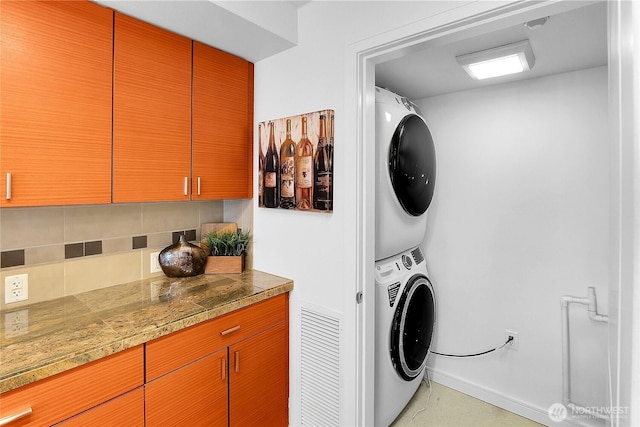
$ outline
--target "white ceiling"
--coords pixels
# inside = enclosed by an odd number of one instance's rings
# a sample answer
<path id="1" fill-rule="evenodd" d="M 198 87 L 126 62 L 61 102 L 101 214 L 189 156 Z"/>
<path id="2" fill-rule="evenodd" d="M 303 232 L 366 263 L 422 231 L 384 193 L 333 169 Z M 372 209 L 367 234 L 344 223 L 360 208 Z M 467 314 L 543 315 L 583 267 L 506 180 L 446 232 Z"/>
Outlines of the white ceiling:
<path id="1" fill-rule="evenodd" d="M 418 99 L 485 86 L 590 68 L 607 64 L 607 19 L 606 2 L 604 1 L 550 16 L 543 28 L 533 30 L 526 28 L 523 23 L 500 30 L 434 47 L 426 45 L 424 49 L 393 60 L 376 65 L 376 84 L 413 99 Z M 519 41 L 529 38 L 536 60 L 532 71 L 514 75 L 479 81 L 472 80 L 457 63 L 455 56 Z"/>
<path id="2" fill-rule="evenodd" d="M 219 0 L 91 0 L 97 3 L 138 19 L 236 55 L 251 62 L 256 62 L 297 45 L 298 8 L 307 1 L 256 0 L 233 1 Z"/>

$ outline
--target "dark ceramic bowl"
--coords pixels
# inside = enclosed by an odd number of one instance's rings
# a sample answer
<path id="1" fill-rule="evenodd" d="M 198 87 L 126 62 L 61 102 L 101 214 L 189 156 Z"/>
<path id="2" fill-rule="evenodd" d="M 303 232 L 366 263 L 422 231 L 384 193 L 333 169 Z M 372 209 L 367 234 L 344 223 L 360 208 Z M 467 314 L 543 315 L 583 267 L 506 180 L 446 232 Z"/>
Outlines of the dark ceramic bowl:
<path id="1" fill-rule="evenodd" d="M 201 247 L 191 244 L 185 240 L 184 236 L 180 236 L 180 240 L 162 250 L 159 255 L 159 263 L 165 275 L 169 277 L 184 277 L 195 276 L 203 273 L 207 258 L 206 252 Z"/>

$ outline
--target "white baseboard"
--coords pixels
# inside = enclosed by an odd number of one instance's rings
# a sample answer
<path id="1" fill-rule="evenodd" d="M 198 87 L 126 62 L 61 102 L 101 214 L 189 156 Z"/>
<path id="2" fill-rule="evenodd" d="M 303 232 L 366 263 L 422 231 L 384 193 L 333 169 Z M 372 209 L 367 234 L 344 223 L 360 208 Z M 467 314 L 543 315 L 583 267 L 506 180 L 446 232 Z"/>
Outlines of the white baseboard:
<path id="1" fill-rule="evenodd" d="M 480 385 L 471 383 L 461 378 L 436 370 L 430 368 L 426 369 L 430 380 L 488 403 L 521 416 L 532 420 L 545 426 L 560 427 L 593 426 L 593 424 L 584 423 L 577 420 L 573 420 L 567 419 L 562 422 L 555 422 L 550 419 L 548 413 L 548 408 L 541 408 L 512 398 L 494 390 L 488 389 Z"/>

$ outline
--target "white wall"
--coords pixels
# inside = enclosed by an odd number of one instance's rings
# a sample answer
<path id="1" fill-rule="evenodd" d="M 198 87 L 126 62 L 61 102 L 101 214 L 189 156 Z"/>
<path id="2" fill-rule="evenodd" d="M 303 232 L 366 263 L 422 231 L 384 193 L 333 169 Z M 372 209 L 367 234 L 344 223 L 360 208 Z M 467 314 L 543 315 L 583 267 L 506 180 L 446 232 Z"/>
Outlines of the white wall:
<path id="1" fill-rule="evenodd" d="M 439 352 L 468 353 L 491 348 L 503 342 L 505 328 L 519 332 L 519 350 L 505 350 L 479 358 L 455 359 L 432 356 L 428 363 L 436 380 L 547 423 L 546 411 L 551 404 L 562 401 L 560 297 L 567 294 L 585 297 L 589 286 L 595 286 L 600 311 L 607 314 L 609 190 L 609 160 L 607 68 L 602 67 L 418 100 L 434 138 L 437 155 L 437 181 L 424 248 L 437 296 L 437 330 L 433 348 Z M 577 403 L 589 406 L 607 406 L 607 325 L 589 322 L 584 307 L 571 310 L 573 378 L 573 395 Z"/>
<path id="2" fill-rule="evenodd" d="M 346 122 L 347 116 L 352 117 L 355 99 L 346 99 L 345 94 L 353 89 L 345 86 L 353 78 L 345 57 L 351 45 L 380 35 L 384 38 L 393 29 L 403 32 L 422 19 L 434 16 L 428 25 L 436 26 L 465 16 L 467 4 L 473 4 L 475 11 L 496 7 L 496 2 L 480 6 L 475 2 L 309 2 L 299 9 L 298 46 L 255 64 L 255 123 L 325 109 L 335 109 L 334 213 L 329 214 L 293 212 L 277 209 L 258 208 L 254 201 L 254 268 L 293 278 L 296 287 L 291 296 L 290 419 L 292 425 L 300 425 L 300 332 L 299 313 L 302 306 L 313 306 L 337 315 L 341 321 L 340 394 L 340 425 L 353 425 L 357 423 L 359 409 L 356 393 L 357 354 L 356 315 L 356 230 L 361 219 L 357 217 L 357 194 L 356 189 L 357 159 L 350 155 L 355 152 L 353 134 L 357 122 Z M 450 14 L 442 13 L 452 9 Z"/>

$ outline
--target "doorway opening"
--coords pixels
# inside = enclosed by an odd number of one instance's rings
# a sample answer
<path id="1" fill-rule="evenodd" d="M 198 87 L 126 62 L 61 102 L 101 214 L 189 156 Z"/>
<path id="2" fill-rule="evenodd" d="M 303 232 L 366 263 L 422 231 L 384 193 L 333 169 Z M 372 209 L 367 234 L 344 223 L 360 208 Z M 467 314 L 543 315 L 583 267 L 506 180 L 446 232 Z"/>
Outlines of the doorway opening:
<path id="1" fill-rule="evenodd" d="M 438 78 L 426 79 L 426 90 L 440 90 L 440 93 L 419 93 L 402 85 L 417 79 L 399 77 L 397 69 L 414 69 L 418 68 L 410 61 L 416 61 L 420 54 L 434 54 L 443 50 L 450 45 L 463 44 L 465 40 L 488 40 L 496 34 L 501 34 L 528 21 L 544 16 L 558 16 L 581 8 L 585 5 L 572 2 L 559 2 L 561 3 L 525 4 L 511 5 L 479 14 L 471 18 L 451 24 L 436 27 L 418 34 L 403 37 L 384 44 L 360 50 L 357 56 L 359 70 L 356 87 L 359 94 L 358 131 L 361 139 L 368 140 L 375 136 L 374 123 L 375 111 L 372 103 L 375 85 L 385 86 L 413 100 L 437 96 L 452 92 L 474 89 L 470 87 L 455 90 L 438 87 Z M 359 256 L 360 283 L 364 291 L 365 309 L 361 310 L 360 324 L 361 336 L 365 342 L 361 343 L 361 348 L 366 348 L 366 342 L 371 333 L 371 320 L 375 314 L 370 310 L 366 311 L 366 306 L 375 307 L 375 303 L 367 298 L 366 285 L 373 283 L 372 272 L 373 257 L 363 248 Z M 375 160 L 361 147 L 362 168 L 359 182 L 362 206 L 372 206 L 371 198 L 375 193 L 373 169 L 367 165 L 375 165 Z M 362 229 L 363 241 L 369 241 L 373 238 L 370 224 L 375 223 L 375 215 L 365 209 Z M 545 415 L 538 409 L 529 407 L 523 415 L 533 418 Z M 596 64 L 577 66 L 576 70 L 607 66 L 601 62 Z M 368 416 L 366 403 L 362 417 L 366 420 Z M 551 74 L 571 72 L 575 70 L 556 71 Z M 363 387 L 364 402 L 368 401 L 367 394 Z M 361 375 L 367 375 L 367 363 Z M 603 41 L 606 56 L 606 35 Z M 606 8 L 604 2 L 595 6 Z M 437 151 L 437 136 L 434 136 Z M 606 276 L 602 282 L 606 284 Z"/>

